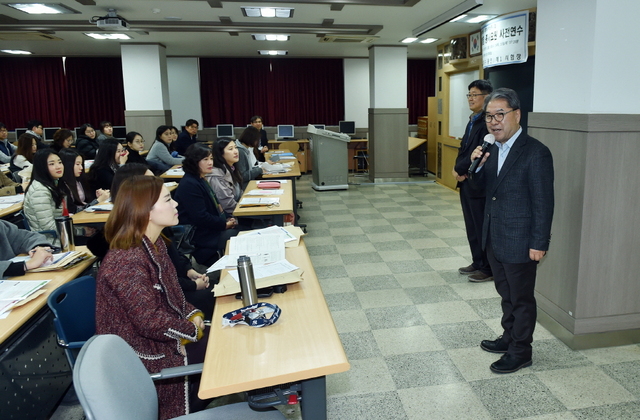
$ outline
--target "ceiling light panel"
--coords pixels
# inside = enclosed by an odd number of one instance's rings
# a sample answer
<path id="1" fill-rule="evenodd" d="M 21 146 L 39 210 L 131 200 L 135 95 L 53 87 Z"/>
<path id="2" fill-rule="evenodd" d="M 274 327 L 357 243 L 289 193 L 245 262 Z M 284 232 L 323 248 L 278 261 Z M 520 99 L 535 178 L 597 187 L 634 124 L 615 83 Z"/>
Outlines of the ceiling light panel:
<path id="1" fill-rule="evenodd" d="M 6 3 L 6 5 L 13 8 L 29 14 L 77 14 L 81 12 L 79 12 L 66 6 L 62 4 L 52 3 Z"/>
<path id="2" fill-rule="evenodd" d="M 420 41 L 420 43 L 423 43 L 427 44 L 435 42 L 439 40 L 439 38 L 427 38 L 425 39 Z"/>
<path id="3" fill-rule="evenodd" d="M 241 8 L 244 17 L 283 18 L 293 18 L 294 8 L 286 8 L 280 7 L 276 8 L 272 7 L 251 7 L 245 6 Z"/>
<path id="4" fill-rule="evenodd" d="M 0 50 L 0 52 L 6 53 L 9 54 L 24 55 L 28 55 L 32 54 L 31 52 L 22 50 Z"/>
<path id="5" fill-rule="evenodd" d="M 261 55 L 270 55 L 274 56 L 277 55 L 287 55 L 288 53 L 288 51 L 284 50 L 258 50 L 258 53 Z"/>
<path id="6" fill-rule="evenodd" d="M 104 40 L 125 40 L 132 39 L 131 37 L 125 34 L 115 33 L 85 33 L 85 35 L 95 39 Z"/>
<path id="7" fill-rule="evenodd" d="M 290 35 L 280 34 L 252 34 L 253 39 L 257 41 L 287 41 L 290 39 Z"/>

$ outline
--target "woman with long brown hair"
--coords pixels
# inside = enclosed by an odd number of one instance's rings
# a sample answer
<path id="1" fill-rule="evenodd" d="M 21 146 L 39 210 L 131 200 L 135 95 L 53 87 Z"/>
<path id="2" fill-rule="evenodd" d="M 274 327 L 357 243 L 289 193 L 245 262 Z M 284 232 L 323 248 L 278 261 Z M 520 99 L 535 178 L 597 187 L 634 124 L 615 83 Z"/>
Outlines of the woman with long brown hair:
<path id="1" fill-rule="evenodd" d="M 116 334 L 123 338 L 134 349 L 149 372 L 156 372 L 165 368 L 203 362 L 206 343 L 205 328 L 202 313 L 186 301 L 177 279 L 176 270 L 167 253 L 167 247 L 161 234 L 162 228 L 178 224 L 177 204 L 160 178 L 142 175 L 132 177 L 124 181 L 120 187 L 111 213 L 105 227 L 105 236 L 111 247 L 101 264 L 97 279 L 96 302 L 96 333 L 101 334 Z M 200 409 L 201 402 L 193 392 L 198 390 L 185 377 L 155 382 L 158 394 L 160 419 L 172 418 L 189 413 L 195 403 Z"/>

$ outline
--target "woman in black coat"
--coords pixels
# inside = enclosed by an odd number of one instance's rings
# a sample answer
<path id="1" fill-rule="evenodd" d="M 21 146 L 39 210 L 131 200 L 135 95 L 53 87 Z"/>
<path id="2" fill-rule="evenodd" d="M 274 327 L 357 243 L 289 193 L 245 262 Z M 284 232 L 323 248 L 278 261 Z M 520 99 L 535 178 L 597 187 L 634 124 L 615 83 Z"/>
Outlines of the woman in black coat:
<path id="1" fill-rule="evenodd" d="M 228 239 L 238 234 L 236 218 L 227 218 L 221 207 L 213 190 L 204 177 L 212 171 L 213 167 L 212 150 L 203 145 L 197 143 L 188 147 L 183 164 L 185 174 L 180 182 L 175 194 L 175 199 L 178 203 L 180 225 L 191 225 L 196 229 L 193 238 L 195 250 L 192 254 L 198 263 L 208 266 L 214 263 L 218 258 L 219 250 L 223 253 Z"/>

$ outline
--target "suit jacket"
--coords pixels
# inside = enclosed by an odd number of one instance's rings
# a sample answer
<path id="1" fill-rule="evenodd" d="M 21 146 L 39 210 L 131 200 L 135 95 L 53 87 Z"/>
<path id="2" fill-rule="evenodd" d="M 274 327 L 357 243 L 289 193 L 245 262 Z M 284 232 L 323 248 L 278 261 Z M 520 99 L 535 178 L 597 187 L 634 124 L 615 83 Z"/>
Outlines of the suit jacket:
<path id="1" fill-rule="evenodd" d="M 468 125 L 468 123 L 460 146 L 454 169 L 460 176 L 467 175 L 471 163 L 470 158 L 471 154 L 475 148 L 483 143 L 484 137 L 488 132 L 486 125 L 481 116 L 477 121 L 475 121 L 470 131 Z M 484 190 L 469 188 L 469 195 L 472 197 L 484 197 L 485 195 Z M 458 182 L 456 187 L 461 188 L 464 183 L 468 181 Z"/>
<path id="2" fill-rule="evenodd" d="M 521 133 L 513 145 L 498 175 L 497 170 L 499 149 L 495 144 L 489 148 L 490 155 L 482 169 L 470 178 L 472 187 L 485 189 L 486 195 L 485 214 L 483 226 L 482 244 L 485 249 L 489 234 L 496 258 L 503 263 L 521 263 L 530 262 L 529 249 L 547 251 L 549 247 L 554 204 L 554 173 L 551 153 L 547 147 L 537 140 L 525 134 Z"/>

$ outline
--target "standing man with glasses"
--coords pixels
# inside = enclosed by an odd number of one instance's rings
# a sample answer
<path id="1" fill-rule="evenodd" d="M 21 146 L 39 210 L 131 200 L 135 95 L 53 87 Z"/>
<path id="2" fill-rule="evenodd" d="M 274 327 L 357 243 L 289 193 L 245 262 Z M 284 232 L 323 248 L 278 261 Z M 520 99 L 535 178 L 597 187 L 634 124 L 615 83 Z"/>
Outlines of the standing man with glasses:
<path id="1" fill-rule="evenodd" d="M 503 334 L 495 340 L 483 340 L 479 346 L 486 351 L 504 355 L 489 367 L 494 373 L 511 373 L 532 364 L 532 343 L 537 313 L 534 291 L 537 266 L 547 252 L 549 246 L 554 205 L 554 172 L 551 151 L 539 141 L 523 133 L 519 123 L 521 117 L 520 102 L 516 92 L 510 89 L 499 88 L 485 98 L 484 117 L 489 132 L 495 136 L 496 141 L 482 157 L 481 146 L 472 151 L 471 160 L 482 158 L 479 169 L 470 175 L 471 186 L 486 190 L 486 202 L 482 241 L 494 275 L 496 289 L 501 297 Z"/>
<path id="2" fill-rule="evenodd" d="M 470 165 L 470 156 L 477 146 L 482 145 L 484 137 L 488 132 L 487 127 L 483 119 L 483 108 L 485 97 L 493 91 L 491 83 L 486 80 L 475 80 L 468 86 L 469 92 L 467 97 L 471 114 L 461 143 L 453 172 L 453 176 L 458 180 L 457 186 L 460 190 L 460 199 L 467 235 L 472 257 L 472 264 L 466 267 L 459 268 L 459 273 L 468 276 L 470 282 L 481 282 L 493 280 L 491 268 L 481 244 L 485 202 L 485 195 L 484 190 L 475 190 L 466 182 Z"/>

